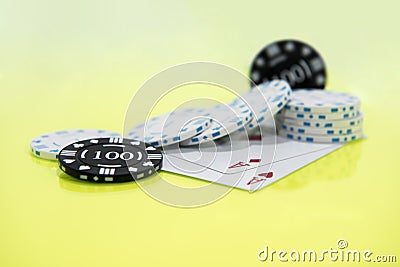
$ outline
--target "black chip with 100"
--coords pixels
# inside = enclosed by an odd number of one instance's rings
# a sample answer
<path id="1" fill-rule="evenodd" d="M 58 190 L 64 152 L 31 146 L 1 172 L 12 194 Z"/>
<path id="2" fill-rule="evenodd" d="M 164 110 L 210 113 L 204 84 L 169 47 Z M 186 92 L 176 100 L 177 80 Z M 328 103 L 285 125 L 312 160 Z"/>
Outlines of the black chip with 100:
<path id="1" fill-rule="evenodd" d="M 320 55 L 314 48 L 307 44 L 296 40 L 282 40 L 270 44 L 265 47 L 257 54 L 252 63 L 250 73 L 250 78 L 256 85 L 276 79 L 284 80 L 288 82 L 292 89 L 304 88 L 323 89 L 326 83 L 326 69 L 324 61 Z"/>
<path id="2" fill-rule="evenodd" d="M 111 137 L 109 138 L 94 138 L 76 142 L 67 146 L 61 150 L 58 157 L 60 169 L 69 175 L 82 180 L 86 180 L 96 182 L 124 182 L 141 179 L 152 175 L 162 167 L 162 162 L 163 156 L 160 150 L 146 143 L 140 141 L 129 139 L 124 139 L 121 137 Z"/>

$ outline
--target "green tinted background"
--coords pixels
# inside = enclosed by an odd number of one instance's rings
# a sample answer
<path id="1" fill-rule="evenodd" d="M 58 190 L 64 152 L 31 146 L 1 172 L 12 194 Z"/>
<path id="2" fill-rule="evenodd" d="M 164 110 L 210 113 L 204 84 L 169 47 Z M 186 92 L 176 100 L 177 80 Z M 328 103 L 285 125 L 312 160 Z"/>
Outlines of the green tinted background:
<path id="1" fill-rule="evenodd" d="M 267 244 L 273 249 L 310 249 L 321 250 L 336 246 L 336 239 L 345 238 L 351 249 L 370 249 L 376 254 L 394 254 L 400 257 L 399 208 L 398 146 L 399 128 L 398 109 L 400 77 L 399 73 L 400 45 L 398 3 L 394 1 L 300 1 L 243 1 L 239 4 L 229 1 L 160 1 L 151 3 L 128 1 L 0 1 L 0 114 L 1 118 L 0 241 L 0 266 L 222 266 L 252 266 L 272 264 L 257 261 L 257 252 Z M 150 198 L 134 184 L 100 186 L 79 182 L 60 175 L 56 164 L 30 156 L 29 141 L 38 135 L 52 131 L 73 128 L 104 128 L 121 132 L 126 109 L 136 89 L 148 78 L 167 67 L 189 61 L 215 61 L 248 73 L 252 58 L 267 43 L 284 38 L 296 38 L 312 44 L 325 58 L 329 75 L 328 87 L 333 90 L 350 92 L 360 97 L 365 117 L 364 127 L 368 139 L 350 144 L 257 193 L 234 190 L 218 203 L 197 209 L 182 209 L 165 206 Z M 162 173 L 165 178 L 200 186 L 206 183 L 185 177 Z"/>

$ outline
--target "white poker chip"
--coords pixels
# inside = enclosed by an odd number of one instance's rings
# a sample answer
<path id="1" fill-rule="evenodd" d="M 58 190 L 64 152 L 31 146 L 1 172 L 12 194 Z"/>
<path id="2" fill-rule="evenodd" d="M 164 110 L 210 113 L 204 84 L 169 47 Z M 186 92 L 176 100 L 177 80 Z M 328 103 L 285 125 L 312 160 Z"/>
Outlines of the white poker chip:
<path id="1" fill-rule="evenodd" d="M 74 129 L 72 130 L 66 130 L 53 132 L 39 136 L 32 140 L 30 144 L 31 148 L 31 152 L 36 156 L 40 158 L 51 160 L 57 160 L 59 152 L 66 146 L 75 142 L 81 141 L 87 139 L 93 138 L 112 137 L 118 137 L 121 135 L 112 131 L 92 129 Z"/>
<path id="2" fill-rule="evenodd" d="M 170 145 L 190 138 L 204 131 L 211 126 L 212 119 L 208 110 L 204 108 L 192 108 L 190 109 L 178 110 L 158 116 L 154 117 L 143 123 L 134 127 L 128 132 L 127 137 L 133 139 L 139 140 L 150 144 L 156 147 L 160 147 L 164 145 Z"/>
<path id="3" fill-rule="evenodd" d="M 362 123 L 353 126 L 349 126 L 340 128 L 323 128 L 309 127 L 305 127 L 283 123 L 281 124 L 277 127 L 283 130 L 297 134 L 323 135 L 346 135 L 358 132 L 362 130 Z"/>
<path id="4" fill-rule="evenodd" d="M 339 120 L 351 118 L 358 116 L 361 112 L 358 110 L 349 111 L 345 112 L 325 113 L 308 113 L 293 111 L 288 110 L 284 109 L 279 112 L 278 116 L 286 118 L 296 119 L 313 120 L 323 120 L 327 121 L 332 120 Z"/>
<path id="5" fill-rule="evenodd" d="M 246 129 L 249 130 L 254 128 L 264 121 L 271 119 L 275 115 L 284 107 L 289 100 L 292 91 L 290 85 L 286 81 L 280 80 L 273 80 L 273 81 L 264 83 L 258 86 L 259 90 L 258 92 L 255 87 L 240 96 L 243 98 L 250 107 L 253 112 L 255 118 L 248 124 L 246 125 Z M 238 97 L 236 101 L 241 101 Z"/>
<path id="6" fill-rule="evenodd" d="M 329 121 L 323 120 L 317 120 L 297 119 L 285 118 L 278 116 L 277 117 L 278 122 L 282 124 L 293 125 L 304 127 L 326 128 L 334 128 L 353 127 L 358 125 L 362 123 L 363 121 L 364 114 L 361 112 L 357 116 L 352 118 L 340 120 L 333 120 Z"/>
<path id="7" fill-rule="evenodd" d="M 303 134 L 295 133 L 281 129 L 280 129 L 278 133 L 280 136 L 297 141 L 316 143 L 343 143 L 356 140 L 361 138 L 364 136 L 362 131 L 356 132 L 351 134 L 341 135 L 319 135 Z"/>
<path id="8" fill-rule="evenodd" d="M 323 90 L 307 89 L 300 89 L 293 91 L 291 99 L 285 107 L 285 109 L 296 112 L 309 113 L 326 113 L 351 112 L 360 109 L 361 102 L 359 98 L 346 93 L 330 91 Z"/>
<path id="9" fill-rule="evenodd" d="M 212 121 L 211 126 L 203 132 L 180 143 L 184 146 L 196 145 L 200 143 L 207 142 L 220 138 L 232 133 L 241 128 L 250 122 L 253 118 L 253 114 L 246 104 L 240 101 L 234 101 L 229 104 L 220 104 L 216 106 L 211 107 L 207 109 L 210 114 Z"/>

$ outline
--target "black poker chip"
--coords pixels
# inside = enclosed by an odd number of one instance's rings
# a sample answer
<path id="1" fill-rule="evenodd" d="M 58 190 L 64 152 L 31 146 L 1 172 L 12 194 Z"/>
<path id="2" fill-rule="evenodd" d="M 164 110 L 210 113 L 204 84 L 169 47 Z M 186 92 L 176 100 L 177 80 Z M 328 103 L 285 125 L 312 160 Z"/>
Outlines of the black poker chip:
<path id="1" fill-rule="evenodd" d="M 257 85 L 272 80 L 277 79 L 286 80 L 293 89 L 302 88 L 307 88 L 324 89 L 326 82 L 326 70 L 324 61 L 317 51 L 309 45 L 296 40 L 283 40 L 269 44 L 265 47 L 257 54 L 252 63 L 250 74 L 250 79 Z"/>
<path id="2" fill-rule="evenodd" d="M 60 151 L 58 159 L 60 169 L 66 173 L 78 179 L 96 182 L 124 182 L 141 179 L 152 175 L 162 167 L 162 160 L 163 156 L 160 150 L 155 148 L 149 144 L 139 141 L 131 139 L 124 139 L 120 137 L 111 137 L 109 138 L 94 138 L 76 142 L 65 147 Z"/>

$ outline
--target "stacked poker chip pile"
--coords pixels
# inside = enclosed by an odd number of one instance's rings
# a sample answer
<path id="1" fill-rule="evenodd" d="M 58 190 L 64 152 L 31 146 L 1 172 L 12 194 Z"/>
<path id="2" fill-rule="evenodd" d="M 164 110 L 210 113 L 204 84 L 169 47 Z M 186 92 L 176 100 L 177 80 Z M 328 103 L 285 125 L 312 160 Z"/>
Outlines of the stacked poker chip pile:
<path id="1" fill-rule="evenodd" d="M 81 129 L 55 132 L 39 136 L 31 141 L 31 151 L 35 156 L 50 160 L 58 160 L 61 170 L 71 176 L 83 180 L 97 182 L 122 182 L 141 179 L 149 176 L 162 168 L 163 153 L 160 148 L 173 144 L 180 144 L 184 146 L 190 146 L 219 139 L 244 129 L 249 130 L 256 128 L 258 124 L 271 119 L 285 106 L 289 100 L 291 92 L 291 88 L 287 82 L 280 80 L 275 80 L 261 84 L 258 90 L 252 89 L 247 91 L 231 102 L 210 107 L 185 109 L 171 112 L 152 118 L 145 122 L 133 127 L 129 132 L 126 137 L 122 137 L 117 133 L 101 130 Z"/>
<path id="2" fill-rule="evenodd" d="M 259 124 L 272 119 L 288 102 L 292 91 L 290 86 L 286 81 L 280 80 L 273 80 L 259 85 L 257 89 L 253 88 L 248 90 L 229 103 L 221 104 L 211 107 L 184 109 L 186 110 L 178 110 L 152 118 L 146 122 L 138 125 L 134 127 L 128 132 L 127 137 L 133 139 L 142 141 L 150 144 L 155 147 L 162 147 L 178 143 L 183 146 L 192 146 L 213 141 L 243 130 L 251 130 L 257 128 Z"/>
<path id="3" fill-rule="evenodd" d="M 298 141 L 325 143 L 335 143 L 352 141 L 363 137 L 362 125 L 363 121 L 363 114 L 360 109 L 361 102 L 359 98 L 345 93 L 330 91 L 310 89 L 299 89 L 293 91 L 290 101 L 287 104 L 277 115 L 278 131 L 281 136 Z"/>
<path id="4" fill-rule="evenodd" d="M 120 134 L 110 131 L 90 129 L 82 129 L 52 132 L 33 139 L 30 145 L 33 155 L 48 160 L 58 160 L 62 171 L 78 179 L 96 182 L 122 182 L 141 179 L 151 175 L 162 168 L 163 147 L 178 144 L 184 146 L 193 146 L 227 137 L 239 132 L 256 130 L 263 124 L 277 117 L 279 135 L 298 141 L 328 143 L 346 142 L 358 139 L 363 137 L 362 125 L 363 115 L 360 110 L 360 100 L 356 97 L 348 94 L 324 90 L 326 81 L 326 70 L 324 60 L 316 50 L 308 44 L 295 40 L 282 40 L 268 45 L 259 52 L 253 61 L 250 73 L 252 85 L 257 84 L 257 89 L 253 88 L 243 93 L 231 102 L 210 107 L 177 110 L 152 118 L 130 129 L 126 137 L 122 138 Z M 316 89 L 296 89 L 311 87 Z"/>

